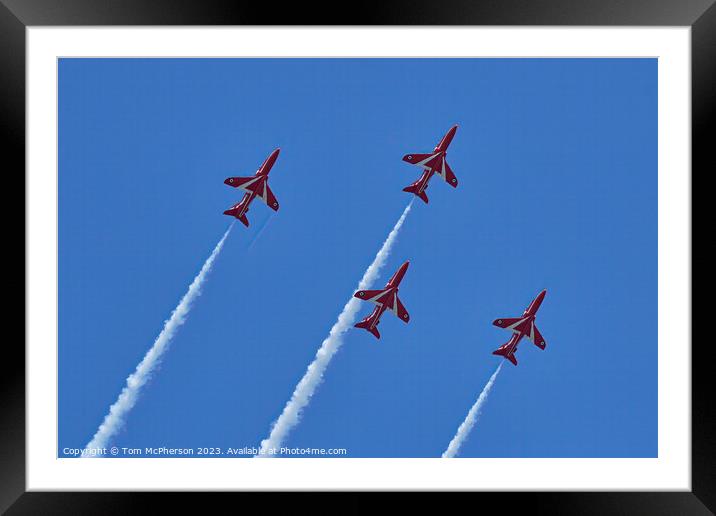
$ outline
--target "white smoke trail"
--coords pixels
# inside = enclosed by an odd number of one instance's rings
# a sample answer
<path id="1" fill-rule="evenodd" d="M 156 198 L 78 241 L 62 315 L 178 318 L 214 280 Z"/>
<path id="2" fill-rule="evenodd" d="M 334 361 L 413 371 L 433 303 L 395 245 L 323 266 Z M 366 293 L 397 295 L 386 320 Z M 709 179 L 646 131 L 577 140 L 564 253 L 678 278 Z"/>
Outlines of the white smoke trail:
<path id="1" fill-rule="evenodd" d="M 308 367 L 304 375 L 295 388 L 290 400 L 286 404 L 281 414 L 272 427 L 269 437 L 262 441 L 258 456 L 269 457 L 276 456 L 269 450 L 278 450 L 292 428 L 298 424 L 302 411 L 308 404 L 316 389 L 323 379 L 323 374 L 331 360 L 342 344 L 342 336 L 353 324 L 360 307 L 360 300 L 352 296 L 343 309 L 328 335 L 317 352 L 313 361 Z M 381 269 L 384 265 L 399 231 L 411 209 L 412 199 L 407 206 L 358 284 L 357 290 L 363 290 L 369 287 L 377 278 Z"/>
<path id="2" fill-rule="evenodd" d="M 111 406 L 108 413 L 92 439 L 85 448 L 88 449 L 105 448 L 110 440 L 123 425 L 128 413 L 132 409 L 136 402 L 141 389 L 148 381 L 170 343 L 176 331 L 185 321 L 193 301 L 201 292 L 201 288 L 234 224 L 233 222 L 226 231 L 208 258 L 165 324 L 150 350 L 146 354 L 135 370 L 126 380 L 126 384 L 115 403 Z"/>
<path id="3" fill-rule="evenodd" d="M 500 370 L 504 361 L 501 361 L 496 370 L 490 378 L 480 394 L 477 400 L 468 413 L 468 415 L 459 427 L 456 434 L 450 442 L 446 451 L 442 454 L 442 458 L 452 458 L 456 456 L 461 446 L 474 426 L 482 408 L 486 400 Z"/>

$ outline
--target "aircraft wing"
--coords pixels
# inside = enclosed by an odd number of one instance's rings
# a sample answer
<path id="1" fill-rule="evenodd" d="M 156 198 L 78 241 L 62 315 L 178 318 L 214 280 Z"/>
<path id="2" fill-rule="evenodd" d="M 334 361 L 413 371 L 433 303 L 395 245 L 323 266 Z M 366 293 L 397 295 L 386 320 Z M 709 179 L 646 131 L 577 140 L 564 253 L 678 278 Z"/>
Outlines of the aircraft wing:
<path id="1" fill-rule="evenodd" d="M 224 182 L 228 185 L 236 188 L 240 188 L 243 190 L 247 190 L 247 186 L 257 177 L 251 176 L 249 177 L 233 177 L 227 178 Z"/>
<path id="2" fill-rule="evenodd" d="M 500 319 L 496 319 L 493 323 L 495 326 L 506 329 L 520 322 L 523 318 L 502 318 Z"/>
<path id="3" fill-rule="evenodd" d="M 381 295 L 385 293 L 385 290 L 363 290 L 355 293 L 354 296 L 359 299 L 375 303 L 376 304 L 383 304 L 385 301 L 385 299 L 381 299 Z"/>
<path id="4" fill-rule="evenodd" d="M 526 336 L 538 347 L 543 350 L 547 347 L 543 337 L 534 323 L 532 325 L 530 334 Z"/>
<path id="5" fill-rule="evenodd" d="M 395 304 L 393 307 L 389 307 L 389 310 L 395 314 L 399 319 L 406 323 L 409 322 L 410 317 L 409 314 L 402 303 L 398 296 L 396 294 L 395 299 Z"/>
<path id="6" fill-rule="evenodd" d="M 411 164 L 419 166 L 425 169 L 437 168 L 439 161 L 439 155 L 433 154 L 408 154 L 403 157 L 403 160 Z"/>
<path id="7" fill-rule="evenodd" d="M 269 187 L 268 183 L 264 183 L 263 190 L 262 192 L 258 192 L 257 197 L 261 199 L 265 204 L 275 211 L 278 211 L 279 207 L 279 204 L 275 196 Z"/>
<path id="8" fill-rule="evenodd" d="M 441 165 L 436 171 L 436 174 L 439 176 L 451 186 L 455 188 L 457 187 L 458 181 L 447 162 L 443 157 Z"/>

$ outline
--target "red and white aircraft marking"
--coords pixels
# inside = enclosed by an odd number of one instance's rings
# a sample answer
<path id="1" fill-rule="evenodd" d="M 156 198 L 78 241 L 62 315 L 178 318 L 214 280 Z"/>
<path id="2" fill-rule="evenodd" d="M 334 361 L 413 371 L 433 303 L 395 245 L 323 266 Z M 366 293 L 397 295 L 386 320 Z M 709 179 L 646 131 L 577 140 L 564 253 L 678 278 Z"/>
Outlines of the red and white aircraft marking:
<path id="1" fill-rule="evenodd" d="M 546 290 L 542 290 L 530 304 L 524 312 L 521 318 L 505 318 L 493 320 L 493 325 L 510 330 L 514 333 L 507 342 L 492 353 L 509 359 L 514 365 L 518 365 L 514 354 L 521 339 L 526 336 L 529 339 L 538 347 L 544 351 L 546 344 L 541 334 L 535 324 L 536 314 L 546 294 Z"/>
<path id="2" fill-rule="evenodd" d="M 402 157 L 403 161 L 419 166 L 425 170 L 417 181 L 404 188 L 403 191 L 412 193 L 420 198 L 427 204 L 429 199 L 425 193 L 430 179 L 434 174 L 438 175 L 450 185 L 455 188 L 458 184 L 458 180 L 452 171 L 446 160 L 447 150 L 456 132 L 458 126 L 454 125 L 446 134 L 431 154 L 409 154 Z"/>
<path id="3" fill-rule="evenodd" d="M 226 179 L 224 183 L 230 186 L 242 189 L 246 192 L 241 200 L 223 213 L 235 217 L 248 227 L 249 223 L 246 214 L 249 210 L 249 206 L 255 198 L 259 198 L 273 210 L 278 211 L 279 207 L 279 203 L 268 185 L 268 175 L 279 154 L 280 149 L 276 149 L 269 155 L 254 176 L 244 177 L 231 177 Z"/>
<path id="4" fill-rule="evenodd" d="M 365 290 L 359 291 L 354 294 L 356 298 L 371 302 L 377 305 L 371 314 L 354 326 L 365 329 L 371 333 L 380 340 L 380 334 L 377 329 L 381 317 L 386 310 L 392 311 L 399 319 L 406 323 L 409 322 L 410 317 L 398 296 L 399 285 L 409 266 L 409 261 L 406 261 L 398 270 L 382 290 Z"/>

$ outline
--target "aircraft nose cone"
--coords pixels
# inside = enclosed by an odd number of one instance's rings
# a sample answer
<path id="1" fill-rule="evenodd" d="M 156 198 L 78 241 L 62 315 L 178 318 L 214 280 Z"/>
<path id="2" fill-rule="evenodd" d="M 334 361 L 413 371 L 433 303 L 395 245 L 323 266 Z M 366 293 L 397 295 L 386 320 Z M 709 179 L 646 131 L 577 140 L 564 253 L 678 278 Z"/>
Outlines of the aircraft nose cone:
<path id="1" fill-rule="evenodd" d="M 544 289 L 538 294 L 535 300 L 538 304 L 541 304 L 544 299 L 546 295 L 546 289 Z"/>

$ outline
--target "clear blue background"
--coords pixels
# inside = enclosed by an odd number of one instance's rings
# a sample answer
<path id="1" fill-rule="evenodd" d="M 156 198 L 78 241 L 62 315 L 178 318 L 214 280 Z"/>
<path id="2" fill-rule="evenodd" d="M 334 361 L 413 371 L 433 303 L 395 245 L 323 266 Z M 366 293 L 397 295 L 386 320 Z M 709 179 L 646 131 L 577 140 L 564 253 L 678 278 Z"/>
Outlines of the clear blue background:
<path id="1" fill-rule="evenodd" d="M 252 227 L 235 226 L 198 301 L 114 443 L 118 446 L 242 447 L 258 445 L 268 432 L 363 273 L 411 197 L 400 190 L 418 177 L 420 170 L 400 160 L 408 152 L 429 152 L 453 123 L 460 126 L 447 157 L 461 185 L 455 190 L 434 177 L 427 192 L 431 204 L 415 203 L 377 287 L 406 259 L 412 260 L 400 292 L 412 320 L 407 326 L 388 314 L 382 319 L 380 342 L 364 331 L 349 330 L 303 420 L 284 444 L 294 447 L 344 447 L 352 457 L 437 457 L 443 452 L 500 359 L 490 353 L 510 336 L 490 323 L 497 317 L 518 316 L 541 288 L 549 291 L 536 320 L 548 344 L 544 352 L 524 340 L 517 353 L 518 367 L 505 363 L 481 417 L 460 455 L 477 457 L 654 457 L 657 453 L 657 61 L 652 59 L 229 60 L 61 59 L 59 69 L 59 447 L 84 447 L 231 220 L 222 214 L 241 194 L 221 183 L 230 175 L 251 175 L 274 148 L 282 148 L 269 182 L 282 206 L 277 215 L 256 201 L 248 215 Z"/>

